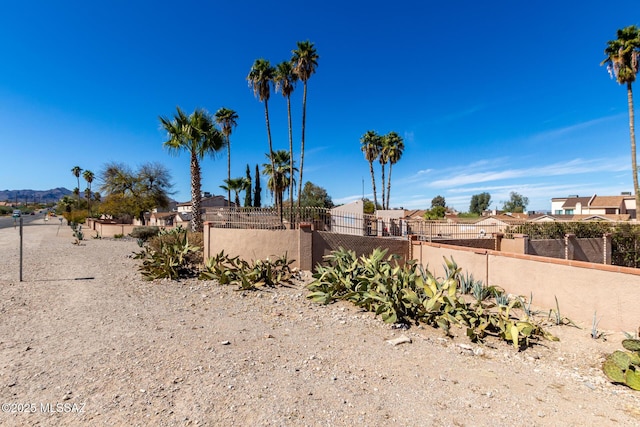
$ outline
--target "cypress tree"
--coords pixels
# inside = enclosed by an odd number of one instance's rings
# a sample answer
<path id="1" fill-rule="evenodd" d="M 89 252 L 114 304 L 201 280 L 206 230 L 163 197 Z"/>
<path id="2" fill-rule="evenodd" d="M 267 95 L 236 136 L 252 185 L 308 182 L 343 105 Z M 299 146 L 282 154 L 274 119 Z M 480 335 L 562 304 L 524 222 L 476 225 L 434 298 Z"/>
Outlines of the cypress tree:
<path id="1" fill-rule="evenodd" d="M 261 190 L 260 177 L 258 165 L 256 164 L 255 180 L 255 184 L 253 202 L 253 206 L 256 207 L 261 207 Z"/>
<path id="2" fill-rule="evenodd" d="M 246 190 L 245 192 L 245 196 L 244 207 L 251 207 L 252 205 L 252 183 L 249 165 L 247 163 L 246 170 L 246 180 L 248 185 Z"/>

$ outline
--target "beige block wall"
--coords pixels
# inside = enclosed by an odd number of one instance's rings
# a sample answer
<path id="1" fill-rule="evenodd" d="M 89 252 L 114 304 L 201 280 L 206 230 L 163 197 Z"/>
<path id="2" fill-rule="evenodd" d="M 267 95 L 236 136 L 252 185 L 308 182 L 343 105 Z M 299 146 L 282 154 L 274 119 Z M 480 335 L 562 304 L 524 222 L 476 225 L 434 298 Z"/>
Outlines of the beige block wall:
<path id="1" fill-rule="evenodd" d="M 205 259 L 215 255 L 222 251 L 231 256 L 239 256 L 247 261 L 252 260 L 279 257 L 286 254 L 289 260 L 295 259 L 293 266 L 301 268 L 300 261 L 299 245 L 298 243 L 300 230 L 285 230 L 229 229 L 208 227 L 205 222 L 204 233 L 204 255 Z"/>
<path id="2" fill-rule="evenodd" d="M 509 293 L 529 297 L 533 292 L 533 305 L 542 310 L 548 310 L 556 307 L 554 297 L 558 298 L 561 314 L 589 330 L 595 311 L 599 320 L 599 328 L 616 331 L 636 331 L 640 325 L 640 310 L 638 300 L 638 290 L 640 290 L 640 270 L 630 268 L 607 265 L 506 253 L 460 248 L 423 242 L 413 242 L 413 256 L 438 276 L 442 276 L 443 256 L 454 259 L 463 272 L 468 272 L 485 283 L 502 287 Z"/>

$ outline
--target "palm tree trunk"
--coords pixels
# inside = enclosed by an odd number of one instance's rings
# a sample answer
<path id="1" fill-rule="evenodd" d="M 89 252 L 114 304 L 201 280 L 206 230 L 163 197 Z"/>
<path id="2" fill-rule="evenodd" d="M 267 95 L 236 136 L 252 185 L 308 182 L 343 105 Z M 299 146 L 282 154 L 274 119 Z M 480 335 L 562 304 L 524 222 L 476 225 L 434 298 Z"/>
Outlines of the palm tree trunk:
<path id="1" fill-rule="evenodd" d="M 228 157 L 227 155 L 228 171 L 228 181 L 226 182 L 230 182 L 231 178 L 230 177 L 231 158 L 230 153 L 230 135 L 226 135 L 227 145 L 227 149 Z M 228 191 L 227 206 L 230 207 L 231 199 L 231 190 L 229 187 Z"/>
<path id="2" fill-rule="evenodd" d="M 290 189 L 289 187 L 290 195 L 290 222 L 293 222 L 293 202 L 294 186 L 293 158 L 293 149 L 292 126 L 291 110 L 290 101 L 290 96 L 287 96 L 287 106 L 288 118 L 289 136 L 290 172 Z"/>
<path id="3" fill-rule="evenodd" d="M 636 156 L 636 147 L 634 123 L 634 110 L 633 103 L 632 82 L 627 82 L 628 95 L 629 123 L 631 146 L 631 155 L 633 179 L 634 190 L 636 202 L 636 220 L 638 217 L 638 213 L 640 209 L 640 189 L 638 181 L 638 172 Z"/>
<path id="4" fill-rule="evenodd" d="M 375 180 L 374 175 L 373 161 L 369 161 L 371 177 L 372 181 L 372 185 L 374 201 L 374 212 L 377 207 L 377 197 Z"/>
<path id="5" fill-rule="evenodd" d="M 270 129 L 270 125 L 268 109 L 268 100 L 266 99 L 264 100 L 265 108 L 265 114 L 266 126 L 268 135 L 269 151 L 270 160 L 272 168 L 272 173 L 276 174 L 275 173 L 275 166 L 273 152 L 272 141 Z M 276 196 L 276 205 L 280 219 L 282 220 L 282 208 L 278 202 Z"/>
<path id="6" fill-rule="evenodd" d="M 303 99 L 302 118 L 301 141 L 300 166 L 298 188 L 298 194 L 300 195 L 302 191 L 303 179 L 303 166 L 304 158 L 305 138 L 306 116 L 306 110 L 307 88 L 307 83 L 305 79 L 303 89 Z M 297 206 L 300 207 L 300 198 L 299 196 Z"/>
<path id="7" fill-rule="evenodd" d="M 385 209 L 385 164 L 381 162 L 382 185 L 382 209 Z M 377 207 L 376 205 L 376 209 L 377 211 Z"/>
<path id="8" fill-rule="evenodd" d="M 392 172 L 392 167 L 393 163 L 390 163 L 389 172 L 387 180 L 387 186 L 386 203 L 386 207 L 387 211 L 389 209 L 390 199 L 391 176 Z"/>
<path id="9" fill-rule="evenodd" d="M 201 172 L 199 163 L 195 151 L 191 150 L 191 157 L 190 165 L 191 175 L 191 187 L 192 209 L 191 230 L 194 232 L 198 232 L 203 230 L 202 218 L 200 213 L 201 201 Z"/>
<path id="10" fill-rule="evenodd" d="M 77 201 L 77 207 L 79 210 L 80 206 L 80 190 L 79 179 L 79 175 L 77 175 L 77 186 L 78 190 Z"/>

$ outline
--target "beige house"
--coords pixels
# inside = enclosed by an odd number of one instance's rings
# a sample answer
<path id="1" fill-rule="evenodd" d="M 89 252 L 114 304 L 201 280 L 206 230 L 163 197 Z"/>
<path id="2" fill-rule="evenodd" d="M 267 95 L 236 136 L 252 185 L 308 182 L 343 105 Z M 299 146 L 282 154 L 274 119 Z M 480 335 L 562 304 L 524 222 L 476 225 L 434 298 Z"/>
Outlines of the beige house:
<path id="1" fill-rule="evenodd" d="M 214 196 L 204 197 L 201 200 L 201 209 L 206 212 L 206 208 L 213 208 L 228 207 L 230 204 L 230 207 L 236 207 L 234 202 L 227 203 L 226 197 L 213 195 Z M 186 202 L 177 204 L 176 209 L 178 213 L 191 213 L 191 207 L 192 209 L 191 201 Z"/>
<path id="2" fill-rule="evenodd" d="M 580 216 L 612 216 L 610 215 L 620 216 L 620 219 L 636 218 L 636 210 L 635 197 L 629 194 L 623 194 L 619 196 L 599 196 L 595 194 L 590 197 L 579 197 L 578 195 L 561 198 L 552 198 L 552 207 L 551 211 L 553 216 L 565 215 Z M 577 219 L 585 219 L 583 218 L 574 218 Z"/>

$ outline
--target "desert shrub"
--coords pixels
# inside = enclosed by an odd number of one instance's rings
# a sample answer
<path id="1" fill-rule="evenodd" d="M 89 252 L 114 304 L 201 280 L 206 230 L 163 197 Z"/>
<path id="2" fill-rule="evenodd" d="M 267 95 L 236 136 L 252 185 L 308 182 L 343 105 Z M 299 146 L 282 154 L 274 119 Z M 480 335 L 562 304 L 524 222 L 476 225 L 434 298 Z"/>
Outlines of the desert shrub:
<path id="1" fill-rule="evenodd" d="M 185 236 L 190 245 L 197 249 L 189 255 L 189 262 L 193 264 L 202 264 L 203 256 L 203 248 L 204 240 L 202 232 L 193 232 L 182 227 L 182 225 L 171 229 L 165 229 L 159 230 L 158 234 L 149 239 L 147 243 L 150 249 L 156 251 L 160 251 L 163 244 L 173 245 L 177 244 L 180 245 L 184 240 Z"/>
<path id="2" fill-rule="evenodd" d="M 413 262 L 400 266 L 392 255 L 385 259 L 386 250 L 375 249 L 370 256 L 356 257 L 355 252 L 340 248 L 324 258 L 328 265 L 318 265 L 313 276 L 315 280 L 307 286 L 310 291 L 308 298 L 314 301 L 326 304 L 338 299 L 346 300 L 378 315 L 387 323 L 424 323 L 441 329 L 449 336 L 452 325 L 465 328 L 467 336 L 473 341 L 480 341 L 487 336 L 495 336 L 512 343 L 517 349 L 529 346 L 531 341 L 542 337 L 552 340 L 558 340 L 543 329 L 524 313 L 517 315 L 521 309 L 520 300 L 510 300 L 496 287 L 484 287 L 480 281 L 464 285 L 465 291 L 473 293 L 474 287 L 478 293 L 473 302 L 467 302 L 461 291 L 461 269 L 452 261 L 445 259 L 446 277 L 439 279 Z M 491 295 L 500 297 L 498 303 L 494 303 L 495 299 L 487 299 Z"/>
<path id="3" fill-rule="evenodd" d="M 66 219 L 69 224 L 73 223 L 76 224 L 84 224 L 86 219 L 87 214 L 87 210 L 73 210 L 70 212 L 64 212 L 62 216 Z"/>
<path id="4" fill-rule="evenodd" d="M 150 239 L 148 243 L 141 252 L 135 253 L 134 258 L 142 260 L 142 264 L 138 269 L 147 280 L 166 278 L 174 280 L 179 278 L 192 277 L 196 276 L 202 261 L 202 248 L 194 244 L 190 239 L 190 233 L 183 229 L 176 229 L 166 232 L 161 232 L 156 236 Z"/>
<path id="5" fill-rule="evenodd" d="M 274 287 L 278 285 L 290 283 L 293 278 L 293 272 L 289 266 L 294 260 L 288 260 L 286 255 L 274 259 L 256 260 L 250 263 L 237 257 L 230 257 L 222 252 L 210 258 L 205 262 L 205 266 L 199 277 L 203 280 L 217 280 L 219 284 L 225 284 L 236 285 L 242 290 L 256 289 L 260 286 Z"/>
<path id="6" fill-rule="evenodd" d="M 132 232 L 130 233 L 131 237 L 136 238 L 134 239 L 139 239 L 145 242 L 151 238 L 159 234 L 161 228 L 154 226 L 138 226 L 133 228 Z"/>

